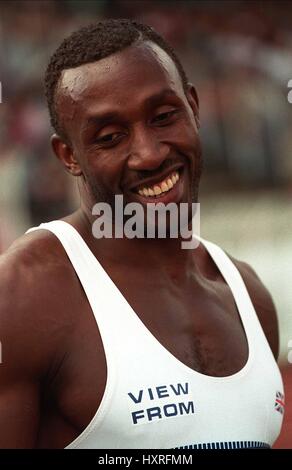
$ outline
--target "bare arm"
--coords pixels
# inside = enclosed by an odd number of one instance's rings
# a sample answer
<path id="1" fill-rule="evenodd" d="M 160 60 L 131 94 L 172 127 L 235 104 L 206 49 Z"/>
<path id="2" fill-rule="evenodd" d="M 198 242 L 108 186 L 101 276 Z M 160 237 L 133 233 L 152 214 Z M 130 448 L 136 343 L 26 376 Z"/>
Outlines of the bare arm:
<path id="1" fill-rule="evenodd" d="M 59 253 L 52 256 L 48 253 L 55 250 L 55 244 L 52 251 L 48 234 L 42 235 L 38 234 L 27 236 L 0 257 L 0 338 L 2 349 L 2 361 L 0 365 L 0 448 L 36 448 L 41 420 L 41 395 L 49 380 L 53 369 L 58 363 L 61 349 L 65 343 L 64 338 L 67 333 L 62 317 L 64 299 L 59 294 L 59 284 L 64 269 L 60 268 Z"/>
<path id="2" fill-rule="evenodd" d="M 38 385 L 35 381 L 25 378 L 22 381 L 18 378 L 10 382 L 1 372 L 0 397 L 0 417 L 1 421 L 0 442 L 0 448 L 34 448 L 36 443 L 39 419 L 39 390 Z"/>
<path id="3" fill-rule="evenodd" d="M 246 263 L 231 258 L 238 269 L 244 281 L 257 314 L 262 327 L 270 346 L 276 360 L 278 360 L 279 352 L 279 331 L 277 314 L 271 295 L 252 268 Z"/>
<path id="4" fill-rule="evenodd" d="M 25 294 L 22 287 L 23 283 L 19 275 L 21 270 L 4 255 L 0 261 L 0 338 L 2 350 L 2 361 L 0 365 L 0 448 L 30 448 L 35 446 L 39 419 L 39 384 L 35 360 L 31 360 L 34 347 L 33 340 L 30 345 L 29 325 L 30 321 L 28 316 L 26 325 L 24 311 L 20 304 L 25 304 Z"/>

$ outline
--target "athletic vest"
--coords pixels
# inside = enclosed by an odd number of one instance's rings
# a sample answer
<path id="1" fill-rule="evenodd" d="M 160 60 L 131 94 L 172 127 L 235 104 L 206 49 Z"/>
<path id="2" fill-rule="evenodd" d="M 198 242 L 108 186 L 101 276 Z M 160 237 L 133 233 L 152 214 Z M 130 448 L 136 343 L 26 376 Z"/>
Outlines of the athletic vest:
<path id="1" fill-rule="evenodd" d="M 200 238 L 231 290 L 247 337 L 249 353 L 247 362 L 241 370 L 231 375 L 223 377 L 208 376 L 193 370 L 175 357 L 158 341 L 142 322 L 100 264 L 78 232 L 68 223 L 58 220 L 28 230 L 46 229 L 52 232 L 60 241 L 81 282 L 96 321 L 102 339 L 107 365 L 107 379 L 105 391 L 100 405 L 88 426 L 66 449 L 96 449 L 165 449 L 169 448 L 190 449 L 214 449 L 262 447 L 270 448 L 280 433 L 284 409 L 284 396 L 283 385 L 279 369 L 262 329 L 242 278 L 234 264 L 220 247 Z"/>

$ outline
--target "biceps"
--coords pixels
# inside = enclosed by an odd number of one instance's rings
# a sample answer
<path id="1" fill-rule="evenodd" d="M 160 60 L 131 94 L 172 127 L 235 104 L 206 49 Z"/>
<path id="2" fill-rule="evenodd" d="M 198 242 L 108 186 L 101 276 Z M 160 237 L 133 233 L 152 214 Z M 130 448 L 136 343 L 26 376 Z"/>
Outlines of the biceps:
<path id="1" fill-rule="evenodd" d="M 34 448 L 37 437 L 39 418 L 39 385 L 30 383 L 20 383 L 9 386 L 1 386 L 0 391 L 0 448 Z"/>

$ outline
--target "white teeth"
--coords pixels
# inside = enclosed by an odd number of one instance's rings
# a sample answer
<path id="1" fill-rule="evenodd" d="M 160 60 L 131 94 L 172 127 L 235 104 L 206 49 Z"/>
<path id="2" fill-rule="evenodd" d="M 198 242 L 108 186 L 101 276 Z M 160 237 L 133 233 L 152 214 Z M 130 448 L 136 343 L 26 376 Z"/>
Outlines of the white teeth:
<path id="1" fill-rule="evenodd" d="M 150 188 L 151 187 L 140 189 L 139 188 L 138 193 L 142 196 L 146 197 L 151 196 L 151 197 L 160 195 L 161 194 L 168 191 L 173 188 L 173 187 L 179 179 L 180 177 L 178 172 L 176 171 L 169 177 L 160 183 Z"/>
<path id="2" fill-rule="evenodd" d="M 179 177 L 179 173 L 177 172 L 173 175 L 172 176 L 172 180 L 174 183 L 174 184 L 178 181 Z"/>
<path id="3" fill-rule="evenodd" d="M 154 189 L 153 187 L 155 195 L 158 195 L 162 193 L 162 192 L 159 186 L 154 186 Z"/>
<path id="4" fill-rule="evenodd" d="M 167 183 L 163 181 L 160 186 L 163 193 L 164 192 L 165 192 L 169 190 L 168 184 Z"/>

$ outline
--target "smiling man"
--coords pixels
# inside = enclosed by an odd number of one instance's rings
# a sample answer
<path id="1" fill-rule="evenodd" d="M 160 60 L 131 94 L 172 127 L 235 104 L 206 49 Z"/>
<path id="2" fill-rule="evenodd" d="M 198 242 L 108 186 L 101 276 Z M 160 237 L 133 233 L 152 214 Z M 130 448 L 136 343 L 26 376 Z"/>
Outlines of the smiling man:
<path id="1" fill-rule="evenodd" d="M 96 203 L 106 203 L 115 211 L 115 196 L 123 196 L 123 204 L 138 203 L 144 208 L 150 203 L 192 204 L 198 202 L 198 188 L 202 167 L 197 96 L 172 48 L 149 27 L 129 20 L 110 20 L 81 29 L 65 39 L 52 57 L 46 72 L 46 92 L 52 124 L 56 132 L 51 139 L 54 152 L 71 175 L 78 179 L 81 197 L 80 209 L 62 219 L 34 228 L 14 243 L 1 259 L 0 325 L 3 359 L 0 369 L 0 447 L 64 448 L 202 448 L 271 447 L 280 432 L 284 403 L 283 385 L 276 361 L 278 353 L 278 330 L 276 313 L 270 296 L 250 266 L 231 258 L 213 243 L 200 239 L 196 249 L 181 249 L 181 236 L 174 238 L 94 238 L 92 228 L 95 218 L 91 210 Z"/>

